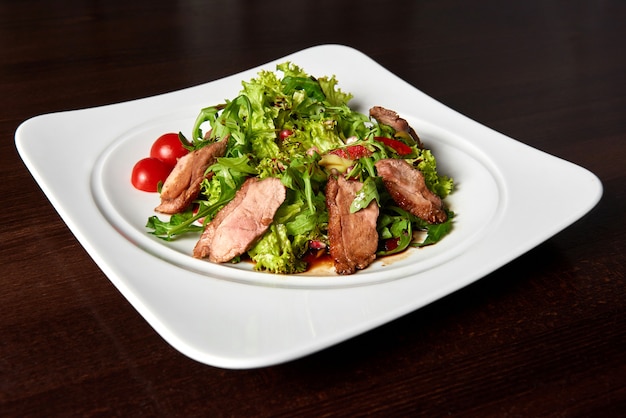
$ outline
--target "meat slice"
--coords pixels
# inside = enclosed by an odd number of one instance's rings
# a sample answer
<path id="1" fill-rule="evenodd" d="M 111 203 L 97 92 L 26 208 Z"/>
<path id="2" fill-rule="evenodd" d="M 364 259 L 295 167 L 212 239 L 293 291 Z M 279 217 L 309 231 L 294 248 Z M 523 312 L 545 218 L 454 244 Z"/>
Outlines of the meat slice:
<path id="1" fill-rule="evenodd" d="M 195 258 L 207 258 L 211 261 L 217 263 L 227 262 L 246 252 L 261 235 L 268 229 L 279 206 L 285 201 L 286 191 L 279 178 L 268 178 L 261 180 L 254 178 L 249 178 L 244 183 L 233 199 L 225 207 L 220 210 L 212 221 L 208 224 L 192 252 Z"/>
<path id="2" fill-rule="evenodd" d="M 328 234 L 331 258 L 333 258 L 336 272 L 342 275 L 354 274 L 357 269 L 364 269 L 374 261 L 378 243 L 378 234 L 376 228 L 379 211 L 376 201 L 372 201 L 367 207 L 354 213 L 350 213 L 350 205 L 363 186 L 361 182 L 354 180 L 346 180 L 342 175 L 337 178 L 330 176 L 326 187 L 326 202 L 329 214 L 328 227 Z"/>
<path id="3" fill-rule="evenodd" d="M 169 214 L 178 213 L 186 209 L 198 195 L 200 191 L 202 182 L 205 177 L 206 169 L 215 162 L 217 158 L 223 156 L 226 150 L 227 139 L 206 146 L 190 153 L 180 158 L 172 171 L 164 183 L 160 193 L 161 201 L 160 205 L 154 209 L 158 212 Z"/>
<path id="4" fill-rule="evenodd" d="M 395 111 L 387 109 L 381 106 L 373 106 L 369 112 L 370 116 L 382 124 L 387 125 L 399 132 L 407 132 L 415 141 L 419 148 L 423 148 L 420 138 L 414 130 L 405 119 L 401 118 Z"/>
<path id="5" fill-rule="evenodd" d="M 375 163 L 378 175 L 382 177 L 383 183 L 393 199 L 401 208 L 430 223 L 440 223 L 446 221 L 447 215 L 443 208 L 443 202 L 439 197 L 427 188 L 423 174 L 404 160 L 394 159 L 383 159 Z"/>

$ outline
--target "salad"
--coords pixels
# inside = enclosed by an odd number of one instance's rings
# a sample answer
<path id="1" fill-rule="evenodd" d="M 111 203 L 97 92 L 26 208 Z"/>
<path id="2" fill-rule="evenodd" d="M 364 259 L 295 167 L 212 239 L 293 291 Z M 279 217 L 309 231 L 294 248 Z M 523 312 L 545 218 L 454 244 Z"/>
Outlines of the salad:
<path id="1" fill-rule="evenodd" d="M 353 95 L 340 89 L 335 76 L 314 78 L 293 62 L 277 64 L 276 71 L 261 70 L 256 77 L 242 83 L 242 89 L 235 98 L 202 109 L 193 125 L 190 139 L 179 133 L 174 144 L 169 133 L 168 149 L 151 150 L 151 160 L 160 161 L 159 152 L 169 158 L 167 167 L 151 180 L 161 199 L 156 211 L 169 216 L 150 216 L 146 225 L 150 233 L 169 242 L 186 233 L 200 236 L 192 255 L 218 263 L 252 261 L 256 270 L 282 274 L 304 273 L 315 258 L 331 256 L 337 274 L 350 274 L 365 268 L 377 258 L 436 243 L 451 231 L 454 214 L 445 204 L 445 198 L 453 191 L 454 183 L 451 178 L 438 174 L 435 157 L 405 120 L 391 110 L 376 105 L 366 115 L 347 106 Z M 133 185 L 142 178 L 140 169 L 133 172 Z"/>

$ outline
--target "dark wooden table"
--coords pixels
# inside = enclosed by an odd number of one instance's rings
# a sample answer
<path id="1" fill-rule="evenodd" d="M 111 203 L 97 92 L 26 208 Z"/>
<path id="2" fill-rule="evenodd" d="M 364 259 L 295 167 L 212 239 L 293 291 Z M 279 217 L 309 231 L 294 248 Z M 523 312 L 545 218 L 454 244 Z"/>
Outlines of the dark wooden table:
<path id="1" fill-rule="evenodd" d="M 625 176 L 626 172 L 626 3 L 621 0 L 586 1 L 538 0 L 509 3 L 498 1 L 412 1 L 220 2 L 193 0 L 170 2 L 137 1 L 73 2 L 0 0 L 0 193 L 3 209 L 0 219 L 0 416 L 349 416 L 369 414 L 381 416 L 614 416 L 626 410 Z M 273 367 L 233 372 L 193 362 L 165 343 L 109 282 L 66 227 L 22 163 L 15 149 L 14 133 L 19 123 L 37 114 L 108 104 L 167 92 L 215 80 L 316 44 L 339 43 L 357 48 L 421 90 L 462 113 L 513 138 L 587 168 L 603 180 L 604 197 L 590 213 L 564 231 L 476 283 L 426 307 L 365 334 L 311 356 Z"/>

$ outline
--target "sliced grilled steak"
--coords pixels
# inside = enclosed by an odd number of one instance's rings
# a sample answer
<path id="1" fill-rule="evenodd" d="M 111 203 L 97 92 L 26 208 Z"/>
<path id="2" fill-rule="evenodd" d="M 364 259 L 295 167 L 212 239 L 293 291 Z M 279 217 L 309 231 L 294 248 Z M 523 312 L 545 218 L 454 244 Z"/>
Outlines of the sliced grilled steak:
<path id="1" fill-rule="evenodd" d="M 379 210 L 377 204 L 374 200 L 365 208 L 355 213 L 350 213 L 350 205 L 363 185 L 360 181 L 346 180 L 342 175 L 337 178 L 330 176 L 326 188 L 326 203 L 329 211 L 328 234 L 331 256 L 334 261 L 335 268 L 337 273 L 343 275 L 353 274 L 358 269 L 364 269 L 374 261 L 378 243 L 378 235 L 376 227 Z"/>
<path id="2" fill-rule="evenodd" d="M 246 180 L 231 202 L 221 209 L 212 221 L 208 224 L 192 252 L 195 258 L 204 258 L 208 256 L 209 260 L 216 263 L 226 262 L 246 252 L 253 244 L 269 227 L 278 208 L 286 198 L 286 190 L 279 178 L 267 178 L 259 181 L 255 177 Z"/>
<path id="3" fill-rule="evenodd" d="M 392 159 L 383 159 L 375 163 L 378 175 L 382 177 L 385 186 L 393 199 L 401 208 L 430 223 L 439 223 L 443 222 L 448 218 L 443 208 L 443 203 L 441 199 L 427 188 L 423 174 L 404 160 Z"/>
<path id="4" fill-rule="evenodd" d="M 401 118 L 395 111 L 387 109 L 381 106 L 373 106 L 369 112 L 370 116 L 382 124 L 387 125 L 400 132 L 406 132 L 415 140 L 419 148 L 423 148 L 420 138 L 414 130 L 405 119 Z"/>
<path id="5" fill-rule="evenodd" d="M 164 183 L 160 193 L 161 203 L 154 209 L 158 212 L 169 214 L 178 213 L 186 209 L 199 194 L 206 169 L 215 162 L 216 158 L 223 156 L 226 150 L 227 140 L 223 140 L 194 151 L 180 158 L 175 167 Z"/>

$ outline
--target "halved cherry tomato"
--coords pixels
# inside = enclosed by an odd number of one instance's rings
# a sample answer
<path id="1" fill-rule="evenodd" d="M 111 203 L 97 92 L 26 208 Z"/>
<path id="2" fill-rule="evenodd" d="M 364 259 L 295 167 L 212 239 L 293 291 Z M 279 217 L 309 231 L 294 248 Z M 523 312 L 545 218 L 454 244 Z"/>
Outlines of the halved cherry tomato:
<path id="1" fill-rule="evenodd" d="M 395 139 L 384 137 L 375 137 L 374 139 L 393 149 L 397 154 L 402 155 L 408 155 L 413 151 L 410 146 L 401 141 Z"/>
<path id="2" fill-rule="evenodd" d="M 188 150 L 183 145 L 177 133 L 167 133 L 160 136 L 153 144 L 150 151 L 150 157 L 158 159 L 173 167 L 179 158 L 187 154 Z"/>
<path id="3" fill-rule="evenodd" d="M 148 192 L 157 192 L 159 182 L 164 182 L 174 167 L 158 159 L 149 157 L 139 160 L 133 168 L 131 176 L 131 182 L 134 187 L 140 190 Z"/>

